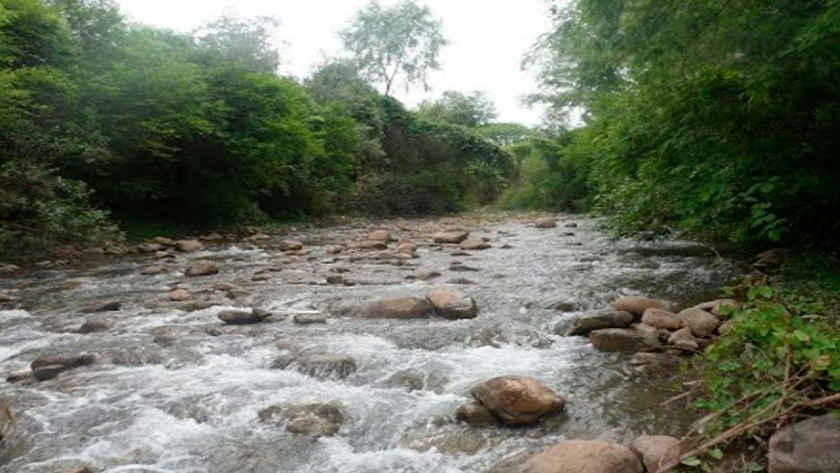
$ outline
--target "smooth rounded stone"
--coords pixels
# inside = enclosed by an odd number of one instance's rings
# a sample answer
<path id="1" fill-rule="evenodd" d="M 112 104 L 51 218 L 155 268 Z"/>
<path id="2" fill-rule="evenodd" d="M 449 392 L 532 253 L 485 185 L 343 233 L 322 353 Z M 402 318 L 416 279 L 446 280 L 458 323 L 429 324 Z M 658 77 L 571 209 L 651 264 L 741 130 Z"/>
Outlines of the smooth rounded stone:
<path id="1" fill-rule="evenodd" d="M 424 318 L 431 315 L 434 311 L 432 304 L 425 299 L 421 299 L 416 297 L 397 297 L 399 298 L 386 299 L 375 301 L 370 304 L 355 311 L 354 317 L 372 319 L 409 319 Z"/>
<path id="2" fill-rule="evenodd" d="M 458 261 L 453 261 L 450 265 L 448 269 L 454 272 L 479 272 L 480 269 L 464 265 L 463 263 Z"/>
<path id="3" fill-rule="evenodd" d="M 59 365 L 44 365 L 37 368 L 38 369 L 33 369 L 32 374 L 35 379 L 39 381 L 44 381 L 52 379 L 58 376 L 61 372 L 69 370 L 65 366 Z"/>
<path id="4" fill-rule="evenodd" d="M 20 383 L 24 385 L 28 385 L 33 383 L 37 381 L 34 377 L 31 371 L 23 372 L 11 373 L 5 377 L 6 382 L 11 384 Z"/>
<path id="5" fill-rule="evenodd" d="M 568 223 L 564 226 L 567 228 L 578 228 L 579 225 L 577 223 L 573 222 L 569 223 Z"/>
<path id="6" fill-rule="evenodd" d="M 185 312 L 195 312 L 208 309 L 217 305 L 221 305 L 221 303 L 212 301 L 194 301 L 177 306 L 178 310 L 181 310 Z"/>
<path id="7" fill-rule="evenodd" d="M 152 239 L 151 242 L 165 247 L 171 247 L 176 245 L 177 243 L 176 241 L 170 238 L 161 236 L 159 236 Z"/>
<path id="8" fill-rule="evenodd" d="M 231 325 L 250 325 L 260 323 L 273 314 L 259 313 L 252 311 L 247 311 L 228 310 L 217 313 L 217 317 L 226 324 Z"/>
<path id="9" fill-rule="evenodd" d="M 136 246 L 135 249 L 138 253 L 157 253 L 166 250 L 166 246 L 156 243 L 141 243 Z"/>
<path id="10" fill-rule="evenodd" d="M 677 342 L 673 346 L 675 349 L 683 351 L 692 353 L 700 351 L 700 345 L 697 341 L 691 340 L 682 340 Z"/>
<path id="11" fill-rule="evenodd" d="M 473 298 L 467 296 L 456 288 L 450 287 L 437 287 L 427 291 L 426 298 L 434 307 L 435 314 L 450 320 L 465 319 L 475 318 L 478 314 L 477 306 Z"/>
<path id="12" fill-rule="evenodd" d="M 636 352 L 651 347 L 650 341 L 650 337 L 638 329 L 632 329 L 612 328 L 608 329 L 595 330 L 589 333 L 589 339 L 595 348 L 601 351 L 610 352 Z"/>
<path id="13" fill-rule="evenodd" d="M 719 317 L 723 312 L 735 310 L 740 307 L 740 303 L 733 299 L 720 299 L 718 300 L 710 301 L 696 305 L 695 308 L 709 312 Z"/>
<path id="14" fill-rule="evenodd" d="M 287 430 L 294 434 L 315 437 L 322 437 L 336 435 L 344 421 L 344 417 L 340 406 L 334 403 L 324 404 L 320 403 L 285 407 L 276 405 L 261 410 L 258 414 L 260 421 L 267 424 L 279 425 L 285 422 Z"/>
<path id="15" fill-rule="evenodd" d="M 169 300 L 176 302 L 183 302 L 188 300 L 193 297 L 191 293 L 188 290 L 181 288 L 172 291 L 169 295 Z"/>
<path id="16" fill-rule="evenodd" d="M 418 245 L 412 242 L 404 242 L 399 244 L 397 248 L 397 253 L 405 253 L 412 254 L 416 252 L 418 248 Z"/>
<path id="17" fill-rule="evenodd" d="M 382 229 L 376 230 L 369 233 L 364 237 L 365 240 L 370 241 L 388 242 L 393 241 L 393 239 L 389 231 Z"/>
<path id="18" fill-rule="evenodd" d="M 487 242 L 483 239 L 479 237 L 471 237 L 460 243 L 459 248 L 462 250 L 469 251 L 484 250 L 493 247 Z"/>
<path id="19" fill-rule="evenodd" d="M 345 379 L 358 369 L 357 365 L 354 359 L 349 356 L 327 355 L 309 355 L 296 358 L 292 361 L 298 372 L 319 379 L 333 379 L 338 380 Z"/>
<path id="20" fill-rule="evenodd" d="M 87 321 L 79 328 L 78 333 L 83 334 L 88 334 L 100 332 L 104 332 L 110 330 L 113 326 L 113 322 L 106 320 L 95 320 L 91 321 Z"/>
<path id="21" fill-rule="evenodd" d="M 296 241 L 281 241 L 278 245 L 278 250 L 285 252 L 298 251 L 303 250 L 304 246 L 303 243 Z"/>
<path id="22" fill-rule="evenodd" d="M 180 240 L 175 243 L 175 248 L 180 252 L 190 253 L 200 251 L 204 249 L 204 244 L 197 240 Z"/>
<path id="23" fill-rule="evenodd" d="M 830 414 L 811 418 L 778 430 L 771 438 L 769 444 L 769 473 L 840 473 L 840 419 Z"/>
<path id="24" fill-rule="evenodd" d="M 0 443 L 5 438 L 9 437 L 15 424 L 15 418 L 8 403 L 4 398 L 0 397 Z"/>
<path id="25" fill-rule="evenodd" d="M 628 448 L 620 445 L 597 441 L 573 440 L 566 440 L 553 446 L 538 450 L 519 454 L 505 460 L 490 469 L 485 473 L 643 473 L 644 469 L 638 457 Z"/>
<path id="26" fill-rule="evenodd" d="M 672 330 L 677 330 L 683 327 L 685 323 L 682 319 L 675 314 L 671 312 L 659 309 L 651 308 L 653 309 L 648 309 L 643 313 L 641 322 L 659 329 Z"/>
<path id="27" fill-rule="evenodd" d="M 541 218 L 535 221 L 535 227 L 539 229 L 549 229 L 557 227 L 557 219 L 553 218 Z"/>
<path id="28" fill-rule="evenodd" d="M 140 274 L 143 275 L 147 275 L 151 276 L 165 274 L 170 272 L 171 268 L 167 266 L 159 265 L 152 265 L 154 266 L 149 266 L 143 269 Z"/>
<path id="29" fill-rule="evenodd" d="M 102 304 L 87 306 L 80 311 L 83 313 L 93 313 L 110 312 L 117 311 L 121 310 L 123 303 L 120 301 L 110 301 Z"/>
<path id="30" fill-rule="evenodd" d="M 559 335 L 585 336 L 593 331 L 598 330 L 612 328 L 627 328 L 633 323 L 634 317 L 631 313 L 624 311 L 605 311 L 596 313 L 588 314 L 573 320 L 570 325 L 562 322 L 555 327 L 555 332 Z"/>
<path id="31" fill-rule="evenodd" d="M 0 303 L 6 303 L 16 301 L 17 299 L 16 297 L 9 295 L 11 294 L 0 293 Z"/>
<path id="32" fill-rule="evenodd" d="M 43 356 L 39 357 L 32 361 L 30 367 L 33 372 L 42 367 L 51 366 L 60 366 L 66 369 L 71 369 L 83 366 L 93 365 L 96 361 L 96 355 L 92 354 L 83 354 L 81 355 L 63 355 Z"/>
<path id="33" fill-rule="evenodd" d="M 661 467 L 677 461 L 681 454 L 681 441 L 677 438 L 666 436 L 643 436 L 634 440 L 629 447 L 638 457 L 648 472 L 656 472 Z"/>
<path id="34" fill-rule="evenodd" d="M 430 281 L 439 277 L 443 275 L 440 272 L 428 270 L 420 271 L 416 274 L 416 279 L 423 281 Z"/>
<path id="35" fill-rule="evenodd" d="M 15 272 L 20 270 L 20 267 L 16 265 L 10 264 L 0 264 L 0 274 L 7 274 Z"/>
<path id="36" fill-rule="evenodd" d="M 365 240 L 361 241 L 349 242 L 345 245 L 349 249 L 359 250 L 374 251 L 381 251 L 388 250 L 389 247 L 387 243 L 380 241 L 376 241 Z"/>
<path id="37" fill-rule="evenodd" d="M 469 232 L 465 231 L 443 231 L 445 232 L 440 232 L 433 235 L 432 236 L 434 243 L 441 244 L 459 244 L 467 240 L 469 236 Z"/>
<path id="38" fill-rule="evenodd" d="M 685 327 L 679 330 L 678 330 L 670 335 L 667 341 L 667 344 L 674 345 L 680 342 L 689 341 L 696 341 L 689 327 Z"/>
<path id="39" fill-rule="evenodd" d="M 232 283 L 226 282 L 212 284 L 211 288 L 215 291 L 222 291 L 241 290 L 242 288 Z"/>
<path id="40" fill-rule="evenodd" d="M 471 395 L 501 422 L 510 425 L 531 425 L 536 423 L 542 418 L 562 411 L 566 401 L 541 382 L 530 377 L 511 375 L 491 379 L 476 386 L 471 389 Z"/>
<path id="41" fill-rule="evenodd" d="M 456 410 L 456 420 L 464 422 L 472 427 L 476 427 L 478 428 L 492 426 L 498 424 L 498 420 L 488 409 L 478 402 L 472 401 L 462 405 Z"/>
<path id="42" fill-rule="evenodd" d="M 666 304 L 660 301 L 646 297 L 632 296 L 625 297 L 622 297 L 613 302 L 613 306 L 615 309 L 629 312 L 637 316 L 641 317 L 646 310 L 654 308 L 652 309 L 669 310 Z"/>
<path id="43" fill-rule="evenodd" d="M 204 261 L 199 261 L 188 267 L 185 272 L 185 275 L 189 277 L 198 277 L 214 275 L 220 272 L 219 264 L 213 261 L 202 260 Z"/>
<path id="44" fill-rule="evenodd" d="M 305 326 L 310 325 L 323 324 L 327 324 L 327 316 L 323 314 L 298 314 L 293 317 L 294 324 Z"/>
<path id="45" fill-rule="evenodd" d="M 675 374 L 679 370 L 682 360 L 680 357 L 665 353 L 653 353 L 641 352 L 634 354 L 630 361 L 636 372 L 648 375 L 668 375 Z"/>
<path id="46" fill-rule="evenodd" d="M 273 276 L 272 272 L 267 270 L 263 270 L 256 273 L 252 276 L 251 280 L 257 282 L 263 281 L 267 281 L 273 278 Z"/>
<path id="47" fill-rule="evenodd" d="M 407 369 L 396 372 L 385 381 L 386 387 L 407 389 L 408 392 L 427 390 L 439 394 L 443 393 L 450 380 L 446 375 L 435 371 L 427 372 L 416 369 Z"/>
<path id="48" fill-rule="evenodd" d="M 689 308 L 678 313 L 679 316 L 691 330 L 696 337 L 704 338 L 712 336 L 720 324 L 720 320 L 715 316 L 710 313 L 700 309 L 694 308 Z"/>

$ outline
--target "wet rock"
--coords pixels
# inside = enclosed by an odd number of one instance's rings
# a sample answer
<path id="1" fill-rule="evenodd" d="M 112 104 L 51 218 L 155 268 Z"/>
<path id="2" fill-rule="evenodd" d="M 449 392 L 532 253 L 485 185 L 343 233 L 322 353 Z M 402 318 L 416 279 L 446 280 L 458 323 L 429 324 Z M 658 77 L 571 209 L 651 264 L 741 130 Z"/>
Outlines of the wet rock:
<path id="1" fill-rule="evenodd" d="M 67 370 L 64 366 L 58 365 L 43 365 L 45 366 L 40 366 L 36 369 L 33 369 L 32 374 L 35 379 L 39 381 L 44 381 L 52 379 L 58 376 L 62 372 Z"/>
<path id="2" fill-rule="evenodd" d="M 178 306 L 178 309 L 187 312 L 195 312 L 208 309 L 215 306 L 220 305 L 220 303 L 211 301 L 194 301 Z"/>
<path id="3" fill-rule="evenodd" d="M 474 285 L 478 284 L 474 281 L 466 278 L 454 278 L 446 281 L 448 284 L 459 285 Z"/>
<path id="4" fill-rule="evenodd" d="M 263 313 L 255 311 L 246 311 L 228 310 L 220 312 L 217 316 L 220 320 L 229 325 L 251 325 L 261 323 L 273 314 L 268 313 Z"/>
<path id="5" fill-rule="evenodd" d="M 630 362 L 636 372 L 641 374 L 650 375 L 667 375 L 676 374 L 679 370 L 682 361 L 679 357 L 665 353 L 649 353 L 641 352 L 633 355 Z"/>
<path id="6" fill-rule="evenodd" d="M 628 448 L 620 445 L 597 441 L 573 440 L 567 440 L 550 447 L 517 455 L 503 461 L 485 473 L 643 473 L 644 469 L 637 456 Z"/>
<path id="7" fill-rule="evenodd" d="M 549 299 L 529 304 L 527 304 L 525 308 L 534 308 L 546 310 L 554 310 L 560 312 L 575 312 L 581 310 L 581 307 L 579 303 L 575 301 L 566 299 Z"/>
<path id="8" fill-rule="evenodd" d="M 769 473 L 836 473 L 840 471 L 840 420 L 835 416 L 830 414 L 805 420 L 777 431 L 771 438 L 769 444 Z"/>
<path id="9" fill-rule="evenodd" d="M 136 246 L 135 250 L 140 253 L 155 253 L 166 250 L 166 247 L 160 244 L 156 243 L 143 243 Z"/>
<path id="10" fill-rule="evenodd" d="M 322 314 L 298 314 L 294 316 L 293 320 L 295 324 L 304 326 L 309 325 L 323 324 L 327 324 L 327 316 Z"/>
<path id="11" fill-rule="evenodd" d="M 64 355 L 42 356 L 37 358 L 29 365 L 33 372 L 42 367 L 51 366 L 60 366 L 66 369 L 71 369 L 83 366 L 93 365 L 96 361 L 96 355 L 90 354 L 84 354 L 80 355 Z"/>
<path id="12" fill-rule="evenodd" d="M 387 243 L 379 241 L 375 241 L 363 240 L 365 241 L 350 242 L 345 246 L 349 249 L 371 251 L 383 251 L 389 248 Z"/>
<path id="13" fill-rule="evenodd" d="M 539 229 L 549 229 L 557 227 L 557 220 L 554 218 L 539 218 L 535 223 L 535 227 Z"/>
<path id="14" fill-rule="evenodd" d="M 86 313 L 97 313 L 113 311 L 117 311 L 121 310 L 123 303 L 120 301 L 111 301 L 101 304 L 88 306 L 82 309 L 81 312 Z"/>
<path id="15" fill-rule="evenodd" d="M 695 339 L 690 328 L 689 327 L 685 327 L 671 334 L 667 340 L 668 344 L 674 345 L 680 342 L 691 341 L 695 341 Z"/>
<path id="16" fill-rule="evenodd" d="M 93 333 L 109 331 L 113 326 L 113 322 L 106 320 L 95 320 L 93 321 L 87 321 L 79 328 L 78 333 L 83 334 L 89 334 Z"/>
<path id="17" fill-rule="evenodd" d="M 459 248 L 462 250 L 469 251 L 484 250 L 493 247 L 483 239 L 478 237 L 471 237 L 466 240 L 460 243 Z"/>
<path id="18" fill-rule="evenodd" d="M 192 294 L 188 290 L 181 288 L 172 291 L 169 296 L 169 300 L 176 302 L 182 302 L 188 300 L 192 298 Z"/>
<path id="19" fill-rule="evenodd" d="M 19 271 L 21 269 L 17 266 L 12 264 L 0 264 L 0 274 L 7 274 Z"/>
<path id="20" fill-rule="evenodd" d="M 514 375 L 497 377 L 482 383 L 471 389 L 471 395 L 501 422 L 510 425 L 531 425 L 536 423 L 544 417 L 560 412 L 565 406 L 564 400 L 541 382 L 532 378 Z"/>
<path id="21" fill-rule="evenodd" d="M 180 240 L 175 243 L 175 247 L 178 251 L 182 252 L 189 253 L 200 251 L 204 249 L 204 244 L 197 240 Z"/>
<path id="22" fill-rule="evenodd" d="M 700 309 L 694 308 L 690 308 L 680 312 L 678 315 L 690 329 L 695 336 L 703 338 L 712 336 L 720 324 L 720 320 L 715 316 L 710 313 Z"/>
<path id="23" fill-rule="evenodd" d="M 679 459 L 681 452 L 681 443 L 679 439 L 667 436 L 643 436 L 634 440 L 629 447 L 638 457 L 648 472 L 656 472 L 661 467 L 676 461 Z"/>
<path id="24" fill-rule="evenodd" d="M 642 323 L 661 329 L 672 330 L 678 330 L 684 326 L 684 320 L 671 312 L 659 309 L 652 308 L 645 311 L 642 317 Z"/>
<path id="25" fill-rule="evenodd" d="M 443 232 L 437 233 L 432 236 L 434 242 L 440 244 L 459 244 L 467 240 L 469 236 L 469 232 L 463 231 L 447 231 Z"/>
<path id="26" fill-rule="evenodd" d="M 413 254 L 418 250 L 418 245 L 414 243 L 410 242 L 404 242 L 397 246 L 397 253 L 408 254 Z"/>
<path id="27" fill-rule="evenodd" d="M 630 312 L 636 316 L 641 317 L 646 310 L 653 308 L 663 310 L 668 310 L 667 305 L 662 302 L 650 298 L 633 296 L 632 296 L 618 298 L 613 304 L 614 309 Z"/>
<path id="28" fill-rule="evenodd" d="M 344 284 L 345 283 L 345 279 L 343 276 L 339 275 L 331 275 L 326 278 L 326 282 L 329 284 L 338 285 Z"/>
<path id="29" fill-rule="evenodd" d="M 630 327 L 635 317 L 629 312 L 615 310 L 617 311 L 606 311 L 585 315 L 572 321 L 570 328 L 567 324 L 560 322 L 554 331 L 559 335 L 585 336 L 596 330 L 612 328 L 623 328 Z"/>
<path id="30" fill-rule="evenodd" d="M 357 365 L 354 359 L 348 356 L 322 355 L 300 356 L 294 360 L 297 371 L 306 375 L 319 379 L 345 379 L 357 370 Z"/>
<path id="31" fill-rule="evenodd" d="M 225 292 L 235 290 L 241 290 L 241 287 L 232 283 L 226 282 L 212 284 L 211 289 L 215 291 L 221 291 Z"/>
<path id="32" fill-rule="evenodd" d="M 6 438 L 10 436 L 15 420 L 8 402 L 4 398 L 0 397 L 0 443 Z"/>
<path id="33" fill-rule="evenodd" d="M 389 242 L 394 241 L 389 231 L 382 229 L 376 230 L 365 235 L 364 240 L 371 241 L 385 242 Z"/>
<path id="34" fill-rule="evenodd" d="M 436 271 L 430 271 L 421 271 L 416 274 L 416 279 L 423 281 L 429 281 L 437 278 L 441 276 L 442 274 Z"/>
<path id="35" fill-rule="evenodd" d="M 466 423 L 472 427 L 476 427 L 478 428 L 492 426 L 497 424 L 498 420 L 488 409 L 478 402 L 473 401 L 468 403 L 461 405 L 456 412 L 456 419 Z"/>
<path id="36" fill-rule="evenodd" d="M 260 271 L 256 273 L 252 276 L 251 280 L 257 282 L 263 281 L 267 281 L 273 278 L 273 275 L 271 271 L 263 270 L 265 271 Z"/>
<path id="37" fill-rule="evenodd" d="M 427 300 L 414 297 L 397 297 L 399 298 L 385 299 L 376 301 L 354 312 L 356 317 L 371 319 L 411 319 L 427 317 L 433 313 L 434 307 Z"/>
<path id="38" fill-rule="evenodd" d="M 304 246 L 301 242 L 295 241 L 281 241 L 278 245 L 278 250 L 285 252 L 298 251 L 303 250 Z"/>
<path id="39" fill-rule="evenodd" d="M 8 375 L 5 379 L 7 383 L 13 384 L 20 383 L 26 385 L 31 384 L 37 381 L 34 377 L 31 371 L 23 372 L 12 373 Z"/>
<path id="40" fill-rule="evenodd" d="M 151 242 L 165 247 L 171 247 L 176 246 L 177 242 L 174 240 L 170 238 L 161 236 L 159 236 L 152 239 Z"/>
<path id="41" fill-rule="evenodd" d="M 179 258 L 174 254 L 168 251 L 159 251 L 154 254 L 155 259 L 168 259 L 173 260 Z"/>
<path id="42" fill-rule="evenodd" d="M 213 261 L 202 260 L 197 262 L 186 269 L 185 275 L 189 277 L 198 277 L 214 275 L 220 272 L 219 264 Z"/>
<path id="43" fill-rule="evenodd" d="M 385 385 L 392 388 L 400 388 L 405 389 L 410 392 L 415 391 L 427 390 L 439 394 L 443 393 L 450 380 L 444 375 L 435 371 L 427 372 L 417 369 L 407 369 L 395 373 L 386 380 Z"/>
<path id="44" fill-rule="evenodd" d="M 686 352 L 698 352 L 700 349 L 700 345 L 697 341 L 693 340 L 682 340 L 677 342 L 673 345 L 675 349 L 680 350 Z"/>
<path id="45" fill-rule="evenodd" d="M 169 273 L 171 270 L 171 268 L 166 266 L 160 265 L 154 265 L 145 268 L 141 271 L 140 275 L 159 275 Z"/>
<path id="46" fill-rule="evenodd" d="M 589 335 L 590 341 L 597 350 L 608 352 L 636 352 L 649 347 L 649 339 L 642 331 L 635 329 L 603 329 L 592 331 Z"/>
<path id="47" fill-rule="evenodd" d="M 449 269 L 450 271 L 459 272 L 479 272 L 480 269 L 472 267 L 467 266 L 460 262 L 456 261 L 450 264 Z"/>
<path id="48" fill-rule="evenodd" d="M 426 298 L 434 307 L 435 313 L 440 316 L 450 320 L 475 318 L 478 313 L 477 305 L 473 299 L 467 296 L 457 289 L 450 287 L 436 287 L 427 292 Z"/>
<path id="49" fill-rule="evenodd" d="M 259 412 L 260 421 L 264 423 L 275 424 L 286 422 L 286 429 L 293 434 L 315 437 L 333 436 L 339 431 L 344 419 L 341 409 L 337 404 L 329 404 L 311 404 L 287 407 L 277 406 L 271 406 Z"/>
<path id="50" fill-rule="evenodd" d="M 572 223 L 568 223 L 564 226 L 567 228 L 578 228 L 579 225 L 577 223 L 571 222 Z"/>
<path id="51" fill-rule="evenodd" d="M 2 293 L 0 293 L 0 303 L 5 303 L 12 302 L 17 300 L 17 298 L 8 294 Z"/>

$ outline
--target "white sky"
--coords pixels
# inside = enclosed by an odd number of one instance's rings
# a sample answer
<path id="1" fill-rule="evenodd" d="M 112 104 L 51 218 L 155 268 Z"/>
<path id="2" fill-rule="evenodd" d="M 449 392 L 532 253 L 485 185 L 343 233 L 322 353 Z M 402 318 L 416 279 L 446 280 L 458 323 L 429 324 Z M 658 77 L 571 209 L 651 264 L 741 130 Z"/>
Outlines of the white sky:
<path id="1" fill-rule="evenodd" d="M 425 93 L 418 89 L 407 95 L 404 90 L 395 91 L 394 95 L 412 107 L 425 98 L 435 98 L 447 90 L 463 91 L 485 90 L 496 104 L 500 120 L 534 125 L 540 121 L 540 110 L 529 110 L 521 104 L 522 96 L 535 91 L 537 86 L 531 73 L 521 71 L 520 61 L 539 36 L 548 31 L 550 26 L 546 0 L 421 0 L 417 3 L 429 5 L 435 17 L 443 21 L 444 35 L 451 43 L 441 52 L 442 68 L 430 77 L 431 93 Z M 117 0 L 125 14 L 133 21 L 180 31 L 190 31 L 226 13 L 242 16 L 274 16 L 282 22 L 278 36 L 289 45 L 282 50 L 283 63 L 281 73 L 305 78 L 325 57 L 340 56 L 342 48 L 336 32 L 351 23 L 353 16 L 369 0 Z M 382 0 L 383 5 L 394 4 L 399 0 Z"/>

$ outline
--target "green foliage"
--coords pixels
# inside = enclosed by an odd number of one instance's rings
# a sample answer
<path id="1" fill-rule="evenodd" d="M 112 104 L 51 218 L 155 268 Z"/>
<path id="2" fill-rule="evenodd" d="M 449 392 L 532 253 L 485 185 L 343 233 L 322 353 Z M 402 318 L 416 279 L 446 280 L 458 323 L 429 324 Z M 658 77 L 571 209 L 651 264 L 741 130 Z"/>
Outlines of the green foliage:
<path id="1" fill-rule="evenodd" d="M 396 86 L 401 84 L 408 88 L 416 83 L 426 87 L 426 78 L 429 71 L 440 69 L 438 57 L 440 49 L 448 43 L 443 37 L 441 23 L 433 18 L 428 7 L 417 5 L 413 0 L 407 0 L 390 7 L 385 7 L 374 1 L 358 12 L 352 25 L 340 33 L 346 50 L 350 52 L 365 76 L 374 83 L 383 85 L 385 95 L 390 95 Z"/>
<path id="2" fill-rule="evenodd" d="M 496 118 L 495 106 L 484 92 L 477 91 L 466 94 L 454 91 L 448 91 L 443 93 L 442 97 L 435 102 L 425 101 L 419 105 L 418 111 L 421 116 L 432 121 L 436 121 L 473 128 L 487 125 Z"/>

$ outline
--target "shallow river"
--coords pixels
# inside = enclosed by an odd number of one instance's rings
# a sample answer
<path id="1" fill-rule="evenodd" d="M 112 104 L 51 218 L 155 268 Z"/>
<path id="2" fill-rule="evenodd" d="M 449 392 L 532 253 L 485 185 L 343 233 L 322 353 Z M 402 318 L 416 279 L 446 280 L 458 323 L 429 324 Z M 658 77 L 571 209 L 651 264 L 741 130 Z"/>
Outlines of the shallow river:
<path id="1" fill-rule="evenodd" d="M 738 270 L 701 245 L 679 241 L 613 240 L 597 229 L 598 221 L 563 217 L 557 229 L 537 230 L 529 216 L 491 214 L 439 220 L 393 221 L 290 232 L 281 238 L 305 242 L 309 256 L 289 257 L 275 249 L 279 239 L 221 244 L 167 263 L 175 272 L 154 276 L 140 275 L 142 268 L 159 263 L 144 255 L 113 258 L 65 269 L 30 271 L 0 278 L 0 291 L 20 298 L 0 308 L 0 375 L 24 371 L 38 355 L 93 353 L 99 358 L 94 365 L 62 373 L 52 380 L 26 385 L 0 382 L 0 397 L 6 397 L 17 415 L 16 433 L 0 451 L 0 473 L 47 473 L 73 471 L 74 465 L 89 465 L 95 472 L 118 473 L 279 473 L 430 473 L 482 472 L 505 456 L 566 438 L 607 439 L 625 443 L 639 434 L 679 434 L 693 414 L 678 406 L 661 404 L 675 393 L 666 382 L 633 376 L 626 355 L 597 353 L 585 338 L 555 336 L 555 325 L 576 315 L 553 309 L 559 302 L 581 311 L 605 308 L 619 294 L 645 294 L 683 305 L 712 297 L 719 286 L 737 278 Z M 540 379 L 568 400 L 566 415 L 527 429 L 473 429 L 452 418 L 473 384 L 502 374 L 522 374 Z M 423 295 L 428 288 L 452 282 L 477 301 L 481 312 L 476 320 L 361 320 L 346 316 L 348 307 L 386 296 Z M 345 420 L 337 436 L 312 440 L 260 422 L 257 413 L 266 406 L 332 402 L 340 404 Z M 376 226 L 389 229 L 395 237 L 420 242 L 419 257 L 399 266 L 383 261 L 351 261 L 347 254 L 332 255 L 327 250 L 363 235 Z M 428 237 L 435 229 L 464 225 L 489 238 L 493 248 L 461 256 L 455 247 L 432 245 Z M 274 361 L 303 354 L 352 356 L 355 372 L 307 371 L 293 363 L 280 370 Z M 258 306 L 282 315 L 255 326 L 225 327 L 215 316 L 220 310 Z M 186 283 L 200 300 L 219 302 L 216 306 L 188 313 L 168 298 L 175 283 Z M 182 272 L 190 260 L 211 259 L 221 262 L 220 275 L 187 279 Z M 72 332 L 85 321 L 104 319 L 115 323 L 109 331 L 84 335 Z M 327 325 L 297 326 L 291 315 L 318 312 L 330 315 Z M 119 312 L 84 314 L 82 307 L 113 300 L 124 302 Z M 230 294 L 200 290 L 224 281 L 243 288 Z M 282 265 L 268 282 L 250 281 L 256 271 Z M 443 273 L 430 282 L 406 278 L 426 269 Z M 326 284 L 326 278 L 339 275 L 353 285 Z"/>

